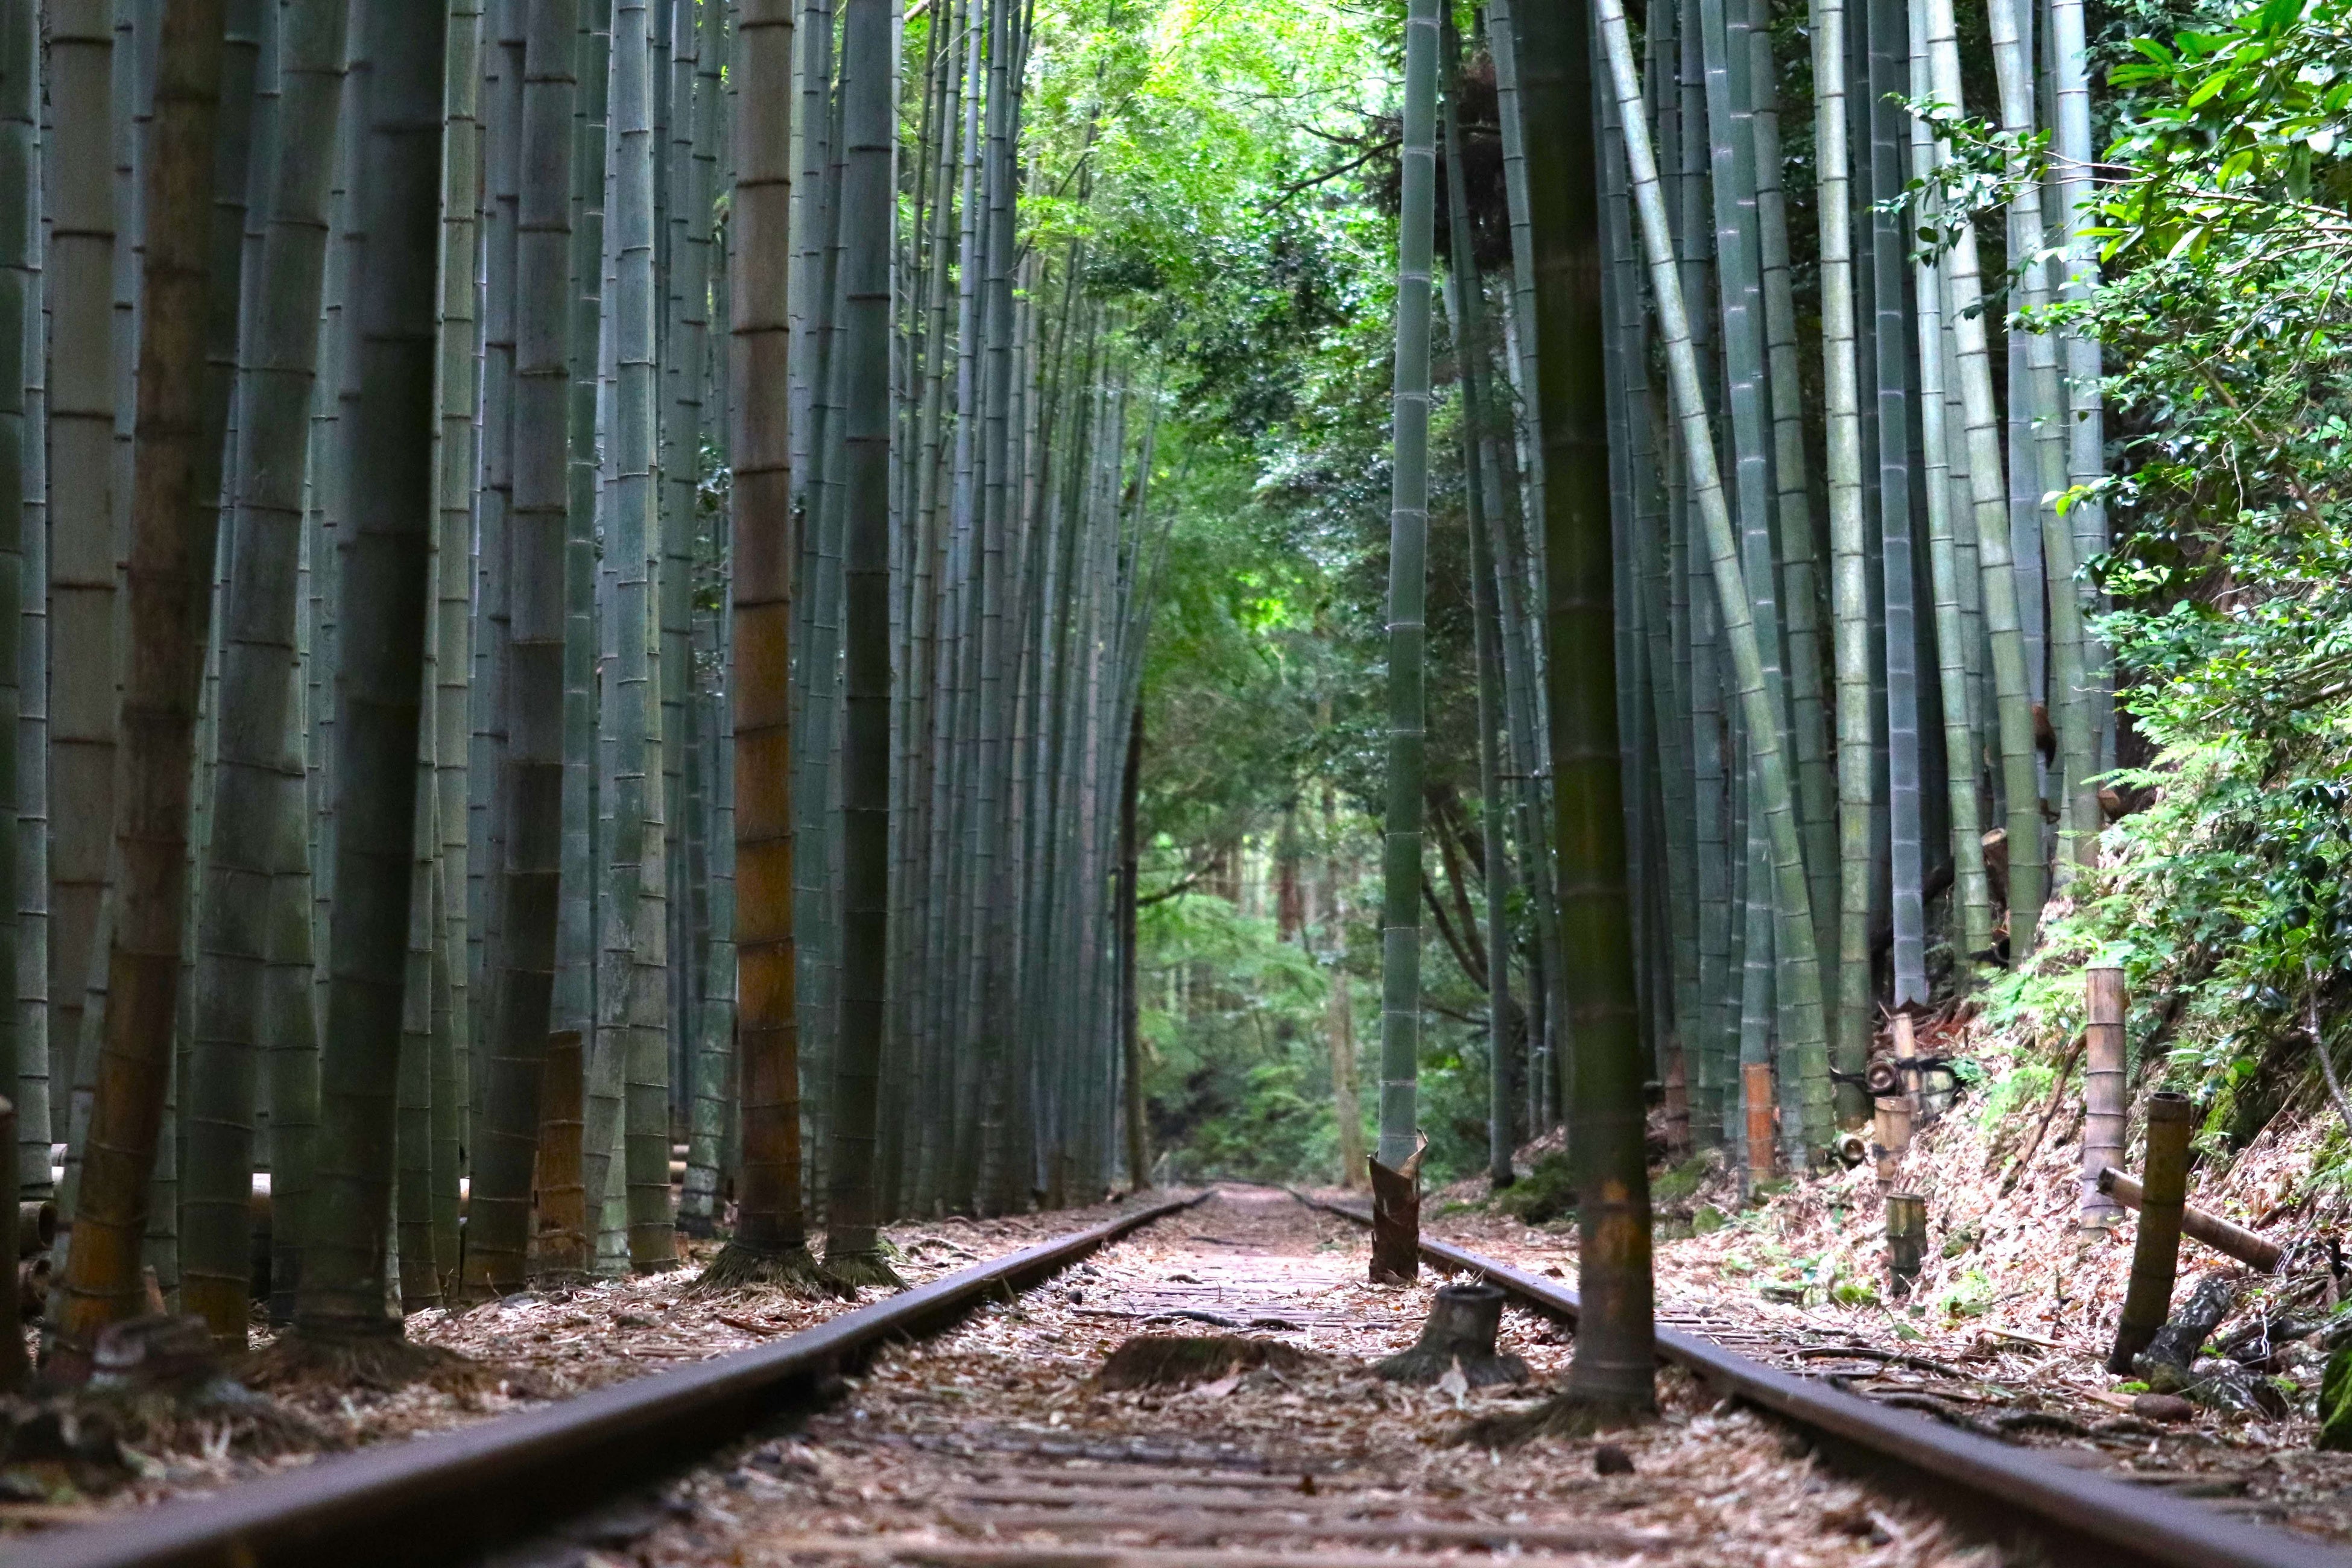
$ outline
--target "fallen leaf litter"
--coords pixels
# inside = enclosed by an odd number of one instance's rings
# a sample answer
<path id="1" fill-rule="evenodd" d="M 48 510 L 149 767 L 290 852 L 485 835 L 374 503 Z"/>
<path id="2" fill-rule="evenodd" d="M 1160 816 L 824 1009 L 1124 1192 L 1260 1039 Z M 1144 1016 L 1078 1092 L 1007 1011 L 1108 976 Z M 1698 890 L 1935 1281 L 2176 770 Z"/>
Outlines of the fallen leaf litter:
<path id="1" fill-rule="evenodd" d="M 667 1489 L 659 1523 L 597 1561 L 642 1568 L 866 1562 L 1212 1568 L 1481 1563 L 1496 1552 L 1526 1563 L 1990 1566 L 1990 1553 L 1958 1543 L 1933 1517 L 1817 1468 L 1780 1427 L 1748 1413 L 1721 1408 L 1679 1373 L 1663 1378 L 1661 1419 L 1596 1440 L 1547 1439 L 1502 1454 L 1452 1444 L 1468 1416 L 1513 1409 L 1524 1391 L 1398 1387 L 1373 1378 L 1370 1363 L 1412 1342 L 1439 1278 L 1402 1288 L 1367 1285 L 1362 1233 L 1270 1191 L 1223 1188 L 1194 1215 L 1132 1237 L 1014 1302 L 994 1304 L 937 1340 L 891 1349 L 830 1409 L 795 1431 L 753 1439 Z M 1293 1346 L 1300 1359 L 1170 1387 L 1106 1391 L 1097 1371 L 1134 1334 L 1194 1333 L 1203 1314 L 1239 1325 L 1224 1331 Z M 1566 1342 L 1539 1317 L 1507 1309 L 1499 1342 L 1528 1359 L 1540 1385 L 1566 1371 Z"/>

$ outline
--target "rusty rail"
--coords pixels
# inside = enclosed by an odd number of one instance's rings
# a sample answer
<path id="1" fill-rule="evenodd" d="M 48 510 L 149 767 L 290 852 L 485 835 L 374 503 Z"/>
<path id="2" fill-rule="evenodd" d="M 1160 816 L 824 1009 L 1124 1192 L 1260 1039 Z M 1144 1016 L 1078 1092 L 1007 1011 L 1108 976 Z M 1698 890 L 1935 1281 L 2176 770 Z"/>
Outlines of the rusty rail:
<path id="1" fill-rule="evenodd" d="M 334 1457 L 205 1497 L 173 1501 L 74 1530 L 32 1537 L 30 1554 L 0 1556 L 56 1568 L 350 1568 L 465 1561 L 675 1470 L 767 1422 L 814 1407 L 835 1378 L 891 1341 L 939 1331 L 986 1299 L 1027 1288 L 1108 1242 L 1206 1199 L 1209 1192 L 1161 1201 L 851 1311 L 787 1339 L 614 1385 L 479 1426 Z"/>
<path id="2" fill-rule="evenodd" d="M 2352 1568 L 2352 1552 L 2288 1532 L 2247 1524 L 2187 1500 L 2039 1459 L 2032 1449 L 2011 1447 L 1750 1360 L 1697 1337 L 1662 1328 L 1656 1331 L 1657 1354 L 1731 1396 L 1793 1424 L 1812 1438 L 1823 1458 L 1843 1469 L 1892 1482 L 1900 1492 L 1934 1507 L 1977 1537 L 2069 1564 L 2161 1564 L 2168 1568 Z M 1481 1275 L 1539 1312 L 1574 1324 L 1581 1307 L 1574 1289 L 1426 1236 L 1420 1242 L 1423 1258 L 1439 1268 Z M 1368 1214 L 1294 1191 L 1299 1202 L 1361 1225 L 1370 1225 Z"/>

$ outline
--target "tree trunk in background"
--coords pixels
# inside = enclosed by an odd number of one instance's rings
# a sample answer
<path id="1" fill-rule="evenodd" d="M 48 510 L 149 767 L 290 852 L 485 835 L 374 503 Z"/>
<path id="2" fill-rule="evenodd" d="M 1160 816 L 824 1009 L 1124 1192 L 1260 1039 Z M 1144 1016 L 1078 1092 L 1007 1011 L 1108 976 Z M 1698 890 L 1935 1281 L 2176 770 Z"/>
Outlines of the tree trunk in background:
<path id="1" fill-rule="evenodd" d="M 731 322 L 732 496 L 737 861 L 738 1032 L 742 1133 L 742 1182 L 737 1235 L 702 1278 L 713 1289 L 768 1279 L 806 1285 L 815 1273 L 806 1250 L 801 1188 L 800 1115 L 793 972 L 789 637 L 793 563 L 789 407 L 787 391 L 791 82 L 794 0 L 741 0 L 736 50 L 735 184 L 730 219 Z"/>
<path id="2" fill-rule="evenodd" d="M 1643 1143 L 1643 1083 L 1647 1073 L 1633 972 L 1617 726 L 1612 523 L 1608 501 L 1602 307 L 1590 15 L 1581 5 L 1531 7 L 1522 18 L 1520 60 L 1529 145 L 1551 150 L 1529 167 L 1529 201 L 1536 255 L 1537 402 L 1544 448 L 1550 708 L 1564 994 L 1569 998 L 1564 1100 L 1580 1195 L 1580 1282 L 1585 1306 L 1567 1386 L 1570 1401 L 1606 1409 L 1647 1409 L 1654 1402 L 1651 1226 Z M 1629 150 L 1638 142 L 1637 184 L 1649 151 L 1639 94 L 1619 91 Z M 1603 0 L 1601 24 L 1613 52 L 1624 50 L 1622 15 Z"/>
<path id="3" fill-rule="evenodd" d="M 337 806 L 331 967 L 320 1064 L 322 1107 L 315 1200 L 297 1312 L 297 1331 L 310 1340 L 398 1338 L 400 1324 L 386 1312 L 384 1241 L 391 1218 L 394 1096 L 408 926 L 432 520 L 437 265 L 446 10 L 365 0 L 362 55 L 372 63 L 355 199 L 365 247 L 366 288 L 356 304 L 360 426 L 351 446 L 352 539 L 345 556 L 334 769 Z"/>
<path id="4" fill-rule="evenodd" d="M 76 1216 L 78 1235 L 62 1284 L 56 1374 L 82 1378 L 99 1331 L 142 1310 L 141 1253 L 167 1090 L 188 909 L 186 888 L 197 700 L 206 658 L 217 522 L 217 458 L 203 460 L 207 383 L 205 357 L 215 154 L 223 73 L 223 0 L 173 0 L 163 10 L 145 223 L 129 605 L 132 634 L 123 681 L 117 841 L 121 871 L 109 969 L 109 1003 Z M 207 494 L 199 473 L 209 467 L 215 484 Z"/>
<path id="5" fill-rule="evenodd" d="M 523 89 L 516 279 L 511 503 L 506 532 L 511 635 L 505 690 L 491 699 L 506 710 L 507 763 L 499 779 L 506 861 L 499 879 L 499 968 L 487 1051 L 483 1107 L 475 1136 L 466 1271 L 467 1290 L 504 1294 L 522 1286 L 554 963 L 562 812 L 565 533 L 569 498 L 571 190 L 580 0 L 530 0 Z"/>
<path id="6" fill-rule="evenodd" d="M 1393 482 L 1388 590 L 1389 721 L 1383 877 L 1382 1019 L 1380 1140 L 1374 1161 L 1391 1172 L 1403 1173 L 1415 1153 L 1420 1007 L 1422 833 L 1424 725 L 1423 662 L 1428 483 L 1430 290 L 1433 222 L 1438 20 L 1435 0 L 1411 0 L 1406 18 L 1402 185 L 1397 276 Z M 1414 1258 L 1412 1232 L 1374 1239 L 1374 1279 L 1378 1279 L 1384 1252 L 1409 1263 Z"/>

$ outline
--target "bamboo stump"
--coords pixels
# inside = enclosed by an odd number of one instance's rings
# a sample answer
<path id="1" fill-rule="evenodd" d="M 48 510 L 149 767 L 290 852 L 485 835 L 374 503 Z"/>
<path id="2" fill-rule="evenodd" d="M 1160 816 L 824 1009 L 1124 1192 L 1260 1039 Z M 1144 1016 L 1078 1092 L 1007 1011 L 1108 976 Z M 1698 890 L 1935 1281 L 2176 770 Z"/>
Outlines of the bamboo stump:
<path id="1" fill-rule="evenodd" d="M 1900 1299 L 1909 1296 L 1920 1273 L 1925 1248 L 1927 1223 L 1925 1197 L 1917 1194 L 1890 1193 L 1885 1196 L 1885 1228 L 1891 1298 Z"/>
<path id="2" fill-rule="evenodd" d="M 1741 1068 L 1746 1134 L 1748 1179 L 1750 1191 L 1772 1179 L 1775 1170 L 1774 1149 L 1774 1100 L 1772 1066 L 1768 1062 L 1744 1064 Z"/>
<path id="3" fill-rule="evenodd" d="M 2168 1315 L 2182 1226 L 2192 1106 L 2186 1095 L 2159 1092 L 2150 1097 L 2141 1208 L 2131 1275 L 2107 1369 L 2116 1375 L 2130 1375 L 2135 1358 L 2152 1342 Z"/>
<path id="4" fill-rule="evenodd" d="M 2104 1233 L 2121 1220 L 2123 1208 L 2099 1186 L 2101 1173 L 2110 1166 L 2120 1168 L 2124 1159 L 2126 1089 L 2125 1019 L 2126 1001 L 2124 973 L 2120 967 L 2102 966 L 2086 970 L 2086 1006 L 2084 1085 L 2085 1119 L 2082 1159 L 2082 1191 L 2077 1230 L 2085 1236 Z"/>
<path id="5" fill-rule="evenodd" d="M 1528 1382 L 1530 1371 L 1520 1357 L 1496 1353 L 1496 1344 L 1506 1292 L 1487 1283 L 1451 1284 L 1437 1289 L 1431 1311 L 1414 1347 L 1378 1363 L 1374 1373 L 1385 1380 L 1420 1385 L 1434 1384 L 1457 1366 L 1470 1388 Z"/>

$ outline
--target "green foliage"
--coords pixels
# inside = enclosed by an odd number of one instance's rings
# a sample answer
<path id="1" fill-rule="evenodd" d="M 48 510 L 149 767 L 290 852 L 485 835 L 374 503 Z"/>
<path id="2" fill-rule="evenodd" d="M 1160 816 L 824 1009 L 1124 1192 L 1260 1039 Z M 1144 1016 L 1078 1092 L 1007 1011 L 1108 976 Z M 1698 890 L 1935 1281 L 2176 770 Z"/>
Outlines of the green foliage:
<path id="1" fill-rule="evenodd" d="M 2092 570 L 2116 605 L 2099 628 L 2116 654 L 2126 728 L 2111 786 L 2138 810 L 2108 831 L 2103 873 L 2074 887 L 2075 910 L 2048 929 L 2046 948 L 1991 996 L 1993 1022 L 2031 1022 L 2047 1041 L 2070 1038 L 2080 1023 L 2080 966 L 2093 960 L 2123 963 L 2135 1003 L 2127 1034 L 2135 1057 L 2160 1049 L 2173 1079 L 2210 1099 L 2211 1132 L 2246 1137 L 2281 1100 L 2313 1026 L 2352 973 L 2352 521 L 2341 478 L 2352 455 L 2352 364 L 2345 352 L 2352 261 L 2352 175 L 2341 141 L 2352 92 L 2343 44 L 2352 5 L 2273 0 L 2231 18 L 2197 18 L 2164 37 L 2142 37 L 2109 76 L 2119 93 L 2113 158 L 2135 175 L 2101 188 L 2109 279 L 2087 305 L 2062 308 L 2105 342 L 2108 403 L 2125 461 L 2100 490 L 2118 542 Z"/>
<path id="2" fill-rule="evenodd" d="M 1563 1152 L 1554 1151 L 1540 1156 L 1520 1179 L 1496 1197 L 1493 1207 L 1530 1226 L 1548 1225 L 1573 1213 L 1578 1195 L 1569 1159 Z"/>

